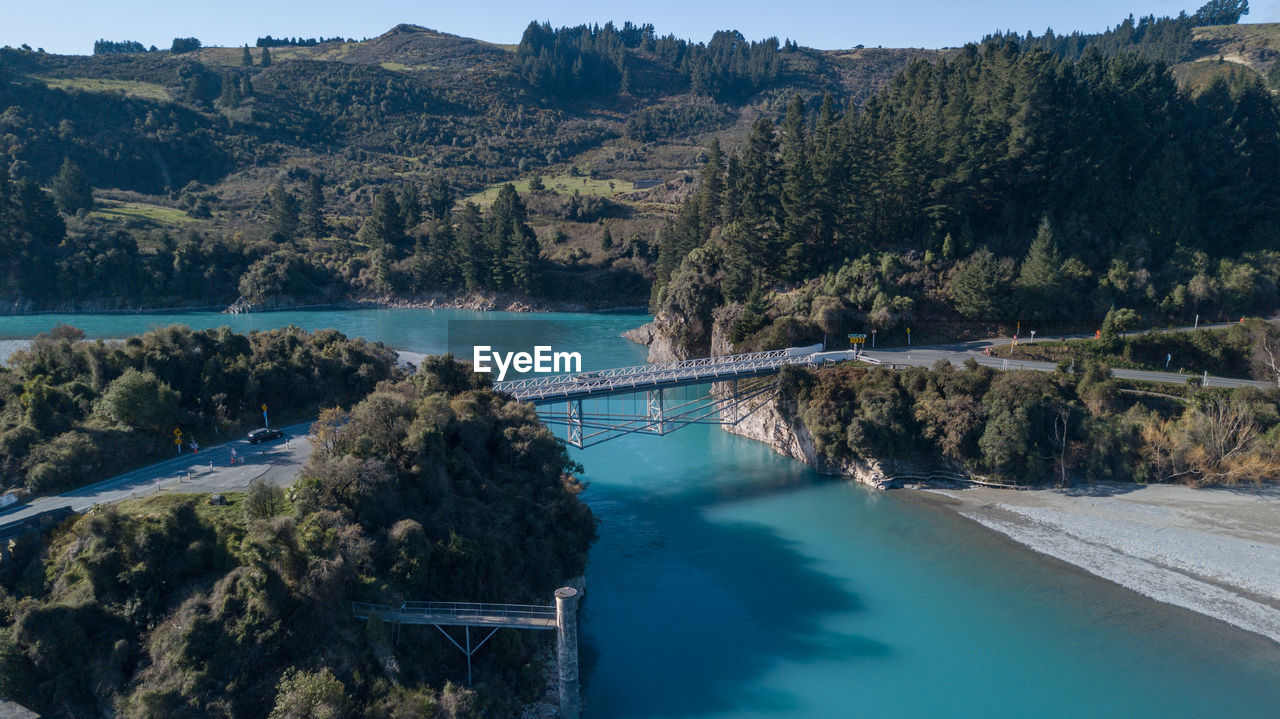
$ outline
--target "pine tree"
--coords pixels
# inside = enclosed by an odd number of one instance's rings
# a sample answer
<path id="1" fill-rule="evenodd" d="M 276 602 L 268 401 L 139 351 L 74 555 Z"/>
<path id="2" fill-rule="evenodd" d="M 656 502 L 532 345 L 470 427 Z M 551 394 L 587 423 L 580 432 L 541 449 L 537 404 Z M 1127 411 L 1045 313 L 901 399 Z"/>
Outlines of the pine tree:
<path id="1" fill-rule="evenodd" d="M 293 195 L 286 189 L 282 180 L 278 180 L 269 191 L 269 206 L 267 226 L 269 238 L 276 242 L 290 242 L 296 237 L 299 220 L 298 216 L 297 203 Z"/>
<path id="2" fill-rule="evenodd" d="M 253 64 L 253 60 L 251 52 L 247 43 L 243 48 L 241 63 L 242 66 L 247 67 L 251 67 Z"/>
<path id="3" fill-rule="evenodd" d="M 376 248 L 381 248 L 388 259 L 398 259 L 406 241 L 403 213 L 391 188 L 383 188 L 375 198 L 371 213 L 362 226 L 357 235 L 358 239 Z"/>
<path id="4" fill-rule="evenodd" d="M 601 249 L 607 251 L 612 249 L 614 243 L 612 235 L 608 224 L 604 224 L 601 240 Z"/>
<path id="5" fill-rule="evenodd" d="M 320 178 L 313 174 L 308 181 L 301 205 L 301 231 L 304 236 L 318 239 L 325 236 L 327 229 L 324 217 L 324 197 Z"/>
<path id="6" fill-rule="evenodd" d="M 508 285 L 509 275 L 508 256 L 512 248 L 512 227 L 521 225 L 525 218 L 525 208 L 513 184 L 507 183 L 501 187 L 486 218 L 485 225 L 486 244 L 489 251 L 491 288 L 504 290 Z"/>
<path id="7" fill-rule="evenodd" d="M 511 284 L 514 288 L 526 294 L 531 294 L 537 291 L 539 284 L 537 264 L 539 249 L 535 233 L 527 224 L 519 220 L 513 220 L 510 230 L 511 239 L 509 252 L 506 259 L 506 265 L 509 273 Z"/>
<path id="8" fill-rule="evenodd" d="M 427 283 L 455 288 L 465 286 L 466 273 L 463 269 L 463 265 L 466 260 L 456 238 L 452 224 L 445 220 L 433 220 L 430 224 L 425 250 Z"/>
<path id="9" fill-rule="evenodd" d="M 709 237 L 712 228 L 721 222 L 721 207 L 724 201 L 725 181 L 725 168 L 723 155 L 718 138 L 713 138 L 708 147 L 708 160 L 701 173 L 702 183 L 699 193 L 699 215 L 702 237 Z"/>
<path id="10" fill-rule="evenodd" d="M 448 217 L 455 203 L 455 198 L 451 189 L 447 182 L 441 176 L 433 176 L 428 182 L 425 192 L 426 198 L 426 210 L 432 219 L 442 220 Z"/>
<path id="11" fill-rule="evenodd" d="M 780 197 L 782 175 L 778 160 L 778 143 L 772 122 L 766 117 L 756 121 L 741 160 L 742 184 L 742 215 L 745 222 L 760 225 L 779 225 L 782 213 Z"/>
<path id="12" fill-rule="evenodd" d="M 789 107 L 784 126 L 783 160 L 786 165 L 782 193 L 784 216 L 782 243 L 786 258 L 782 265 L 775 268 L 776 276 L 786 279 L 794 278 L 802 266 L 812 266 L 821 259 L 820 216 L 816 205 L 817 189 L 809 159 L 810 152 L 806 145 L 805 118 L 805 106 L 802 98 L 797 94 Z"/>
<path id="13" fill-rule="evenodd" d="M 957 310 L 966 317 L 976 320 L 1002 319 L 1009 315 L 1008 292 L 1013 275 L 1013 265 L 1009 259 L 997 259 L 987 248 L 981 247 L 962 264 L 952 277 L 947 290 Z"/>
<path id="14" fill-rule="evenodd" d="M 1062 270 L 1063 261 L 1055 241 L 1052 227 L 1047 217 L 1044 217 L 1022 263 L 1016 285 L 1022 296 L 1024 309 L 1031 317 L 1044 319 L 1062 310 L 1064 282 Z"/>
<path id="15" fill-rule="evenodd" d="M 265 68 L 271 66 L 271 57 L 269 47 L 264 46 L 262 49 L 261 59 L 260 63 L 261 67 Z"/>
<path id="16" fill-rule="evenodd" d="M 401 185 L 398 192 L 397 200 L 401 210 L 403 225 L 407 231 L 411 230 L 422 221 L 422 209 L 417 187 L 411 184 Z"/>
<path id="17" fill-rule="evenodd" d="M 456 255 L 463 285 L 467 291 L 474 291 L 487 287 L 488 278 L 482 258 L 484 250 L 483 225 L 483 218 L 477 205 L 467 201 L 456 215 L 457 225 L 455 236 Z"/>
<path id="18" fill-rule="evenodd" d="M 40 248 L 54 247 L 62 241 L 66 233 L 65 223 L 59 214 L 56 201 L 51 193 L 45 191 L 29 178 L 23 177 L 14 184 L 12 193 L 13 223 L 17 230 L 16 235 L 27 235 Z M 27 268 L 34 270 L 48 268 Z"/>
<path id="19" fill-rule="evenodd" d="M 50 188 L 57 206 L 64 214 L 73 215 L 82 209 L 89 210 L 93 207 L 92 188 L 84 174 L 77 165 L 66 157 L 60 169 L 53 179 Z"/>
<path id="20" fill-rule="evenodd" d="M 231 74 L 223 74 L 221 84 L 221 91 L 219 99 L 219 104 L 225 108 L 233 108 L 237 106 L 239 102 L 237 83 Z"/>
<path id="21" fill-rule="evenodd" d="M 956 258 L 957 254 L 957 250 L 956 243 L 951 233 L 947 233 L 945 236 L 942 247 L 942 255 L 944 260 L 952 260 Z"/>

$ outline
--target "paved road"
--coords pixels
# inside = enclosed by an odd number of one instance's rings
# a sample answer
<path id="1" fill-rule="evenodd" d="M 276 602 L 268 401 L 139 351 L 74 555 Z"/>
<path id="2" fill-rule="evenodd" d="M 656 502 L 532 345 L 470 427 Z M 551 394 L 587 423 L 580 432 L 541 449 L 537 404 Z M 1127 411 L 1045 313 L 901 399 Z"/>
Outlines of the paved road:
<path id="1" fill-rule="evenodd" d="M 1021 369 L 1050 372 L 1056 371 L 1056 364 L 1050 362 L 1008 359 L 983 355 L 980 348 L 992 346 L 992 339 L 977 342 L 957 343 L 952 345 L 921 347 L 902 347 L 867 351 L 863 355 L 886 364 L 929 367 L 944 359 L 957 366 L 961 366 L 967 359 L 973 359 L 982 365 L 998 369 Z M 1113 369 L 1112 373 L 1116 378 L 1158 383 L 1185 384 L 1189 378 L 1204 376 L 1167 372 L 1127 369 Z M 1210 387 L 1231 387 L 1252 386 L 1265 389 L 1276 386 L 1269 382 L 1246 379 L 1215 377 L 1210 375 L 1206 385 Z"/>
<path id="2" fill-rule="evenodd" d="M 283 427 L 286 438 L 252 446 L 245 438 L 205 449 L 194 455 L 189 453 L 60 495 L 38 498 L 0 514 L 0 524 L 6 524 L 52 509 L 68 506 L 77 511 L 83 511 L 95 505 L 110 503 L 161 492 L 178 492 L 187 493 L 243 491 L 251 481 L 260 478 L 282 487 L 291 483 L 311 452 L 312 446 L 306 435 L 310 422 Z M 234 449 L 242 461 L 233 466 L 229 464 L 230 449 Z"/>

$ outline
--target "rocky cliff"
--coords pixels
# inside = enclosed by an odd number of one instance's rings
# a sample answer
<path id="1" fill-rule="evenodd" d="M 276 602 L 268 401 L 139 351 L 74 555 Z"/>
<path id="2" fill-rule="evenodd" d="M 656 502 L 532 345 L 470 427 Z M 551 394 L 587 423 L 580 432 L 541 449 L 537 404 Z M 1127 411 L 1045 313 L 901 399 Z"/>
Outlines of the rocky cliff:
<path id="1" fill-rule="evenodd" d="M 921 468 L 911 463 L 898 461 L 854 459 L 833 459 L 819 451 L 803 422 L 784 406 L 784 400 L 770 399 L 748 402 L 738 407 L 725 410 L 721 417 L 736 424 L 725 424 L 725 431 L 765 443 L 781 455 L 805 462 L 822 475 L 850 477 L 861 483 L 880 489 L 888 489 L 892 483 L 889 478 L 896 474 L 920 472 Z"/>

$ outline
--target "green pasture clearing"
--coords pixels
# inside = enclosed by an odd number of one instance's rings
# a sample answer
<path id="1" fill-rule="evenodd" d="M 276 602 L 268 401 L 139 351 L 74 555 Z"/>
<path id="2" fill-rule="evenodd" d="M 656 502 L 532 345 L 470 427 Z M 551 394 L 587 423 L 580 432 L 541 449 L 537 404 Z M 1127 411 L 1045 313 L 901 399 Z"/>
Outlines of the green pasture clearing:
<path id="1" fill-rule="evenodd" d="M 137 81 L 96 78 L 62 78 L 38 77 L 49 87 L 55 89 L 105 93 L 123 92 L 126 96 L 160 102 L 171 102 L 173 98 L 165 87 L 159 84 Z"/>
<path id="2" fill-rule="evenodd" d="M 108 201 L 100 202 L 98 206 L 91 214 L 101 218 L 120 221 L 135 220 L 141 220 L 161 225 L 186 225 L 196 222 L 185 211 L 163 206 L 133 202 L 121 202 Z"/>
<path id="3" fill-rule="evenodd" d="M 616 178 L 596 179 L 565 174 L 556 176 L 542 177 L 544 189 L 564 195 L 578 194 L 611 197 L 632 192 L 635 188 L 632 182 Z M 484 190 L 462 199 L 463 203 L 469 201 L 483 207 L 492 204 L 502 186 L 509 183 L 495 183 Z M 529 192 L 529 178 L 511 182 L 519 193 Z"/>

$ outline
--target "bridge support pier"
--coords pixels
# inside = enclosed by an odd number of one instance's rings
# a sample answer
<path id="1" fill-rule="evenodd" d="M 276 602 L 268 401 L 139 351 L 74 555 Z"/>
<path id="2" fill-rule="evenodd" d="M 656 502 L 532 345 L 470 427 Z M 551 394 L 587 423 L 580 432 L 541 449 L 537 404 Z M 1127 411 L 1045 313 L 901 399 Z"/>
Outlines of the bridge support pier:
<path id="1" fill-rule="evenodd" d="M 566 414 L 567 424 L 567 443 L 573 446 L 583 448 L 582 405 L 582 399 L 576 399 L 567 401 L 567 410 Z"/>
<path id="2" fill-rule="evenodd" d="M 555 591 L 557 623 L 557 653 L 559 680 L 560 714 L 561 719 L 578 719 L 580 713 L 577 626 L 576 614 L 579 596 L 578 590 L 571 587 L 565 587 Z"/>
<path id="3" fill-rule="evenodd" d="M 660 388 L 646 391 L 647 403 L 647 418 L 650 423 L 648 430 L 663 436 L 666 432 L 666 424 L 664 414 L 664 390 Z"/>

